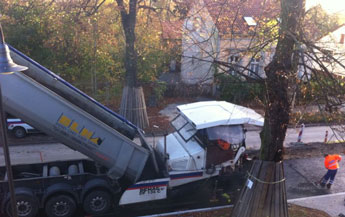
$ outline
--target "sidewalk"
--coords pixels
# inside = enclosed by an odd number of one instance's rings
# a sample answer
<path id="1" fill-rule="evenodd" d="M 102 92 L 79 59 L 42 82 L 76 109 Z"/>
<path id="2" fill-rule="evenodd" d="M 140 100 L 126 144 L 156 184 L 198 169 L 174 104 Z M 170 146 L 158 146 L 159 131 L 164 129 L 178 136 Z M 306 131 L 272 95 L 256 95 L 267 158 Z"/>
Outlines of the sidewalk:
<path id="1" fill-rule="evenodd" d="M 303 198 L 293 199 L 288 200 L 288 203 L 294 204 L 310 208 L 321 210 L 327 213 L 332 217 L 337 217 L 341 213 L 345 214 L 345 208 L 344 204 L 345 192 L 331 194 L 316 196 Z"/>

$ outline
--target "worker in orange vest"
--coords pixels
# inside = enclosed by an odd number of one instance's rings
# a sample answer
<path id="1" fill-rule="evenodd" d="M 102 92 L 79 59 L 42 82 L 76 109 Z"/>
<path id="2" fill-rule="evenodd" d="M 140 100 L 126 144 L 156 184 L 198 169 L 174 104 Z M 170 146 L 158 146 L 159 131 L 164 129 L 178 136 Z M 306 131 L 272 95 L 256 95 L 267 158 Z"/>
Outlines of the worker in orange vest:
<path id="1" fill-rule="evenodd" d="M 323 156 L 325 157 L 324 162 L 325 167 L 328 171 L 327 172 L 324 176 L 322 180 L 320 185 L 323 187 L 325 187 L 328 180 L 330 180 L 328 184 L 327 183 L 327 188 L 330 189 L 332 184 L 333 184 L 339 166 L 338 162 L 340 162 L 342 158 L 340 155 L 336 154 L 332 155 L 326 154 Z"/>

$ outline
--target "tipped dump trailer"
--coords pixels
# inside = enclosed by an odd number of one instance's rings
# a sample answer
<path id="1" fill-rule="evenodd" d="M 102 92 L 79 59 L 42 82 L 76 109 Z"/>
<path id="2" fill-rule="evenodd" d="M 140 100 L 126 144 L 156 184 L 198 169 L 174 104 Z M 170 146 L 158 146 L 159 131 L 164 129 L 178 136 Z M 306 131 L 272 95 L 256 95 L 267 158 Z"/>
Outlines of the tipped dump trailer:
<path id="1" fill-rule="evenodd" d="M 38 63 L 11 46 L 9 46 L 11 56 L 14 61 L 19 64 L 29 68 L 23 73 L 37 82 L 51 90 L 57 94 L 83 110 L 94 116 L 109 126 L 131 139 L 133 139 L 137 134 L 137 127 L 121 116 L 96 101 L 92 98 L 73 86 L 57 75 Z"/>
<path id="2" fill-rule="evenodd" d="M 85 213 L 94 215 L 107 213 L 110 209 L 116 206 L 163 199 L 167 198 L 168 192 L 183 186 L 219 175 L 222 169 L 229 166 L 233 167 L 240 162 L 241 157 L 245 150 L 245 135 L 244 124 L 263 125 L 263 118 L 252 110 L 226 102 L 211 101 L 194 103 L 183 105 L 177 107 L 179 114 L 172 122 L 175 131 L 159 141 L 157 145 L 148 144 L 142 131 L 129 122 L 92 99 L 63 80 L 58 85 L 52 84 L 56 79 L 37 82 L 35 76 L 41 77 L 41 73 L 46 73 L 42 66 L 19 52 L 15 51 L 22 59 L 20 64 L 28 66 L 33 76 L 28 76 L 24 73 L 17 73 L 7 76 L 2 76 L 0 82 L 3 92 L 4 107 L 7 112 L 18 117 L 39 130 L 55 138 L 67 146 L 88 156 L 90 160 L 78 160 L 58 161 L 18 165 L 13 166 L 18 215 L 22 217 L 33 217 L 37 215 L 39 209 L 43 209 L 45 214 L 50 217 L 73 217 L 78 206 L 82 208 Z M 7 173 L 5 167 L 0 167 L 0 197 L 1 213 L 9 215 L 11 210 L 10 197 L 7 182 Z M 140 139 L 140 145 L 132 141 L 133 135 L 137 135 Z M 109 122 L 103 119 L 111 115 L 113 120 Z M 50 71 L 48 76 L 59 78 Z M 84 109 L 84 104 L 89 105 L 88 109 Z M 80 102 L 76 102 L 75 98 L 81 98 Z"/>
<path id="3" fill-rule="evenodd" d="M 39 130 L 58 139 L 59 141 L 73 149 L 77 150 L 109 169 L 108 175 L 113 178 L 119 178 L 124 175 L 133 182 L 138 179 L 148 158 L 149 154 L 147 150 L 140 146 L 102 122 L 33 80 L 21 73 L 16 73 L 10 76 L 3 76 L 0 80 L 1 85 L 4 91 L 3 96 L 4 109 L 10 113 L 20 118 L 34 127 Z"/>

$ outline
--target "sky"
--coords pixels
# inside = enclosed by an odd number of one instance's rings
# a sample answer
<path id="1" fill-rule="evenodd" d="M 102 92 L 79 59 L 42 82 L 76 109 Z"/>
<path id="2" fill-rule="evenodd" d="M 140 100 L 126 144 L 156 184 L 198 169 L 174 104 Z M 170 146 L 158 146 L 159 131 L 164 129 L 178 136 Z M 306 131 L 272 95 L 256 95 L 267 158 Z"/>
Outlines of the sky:
<path id="1" fill-rule="evenodd" d="M 345 0 L 306 0 L 306 7 L 307 9 L 318 4 L 322 4 L 321 5 L 327 12 L 332 13 L 344 13 L 345 15 Z"/>

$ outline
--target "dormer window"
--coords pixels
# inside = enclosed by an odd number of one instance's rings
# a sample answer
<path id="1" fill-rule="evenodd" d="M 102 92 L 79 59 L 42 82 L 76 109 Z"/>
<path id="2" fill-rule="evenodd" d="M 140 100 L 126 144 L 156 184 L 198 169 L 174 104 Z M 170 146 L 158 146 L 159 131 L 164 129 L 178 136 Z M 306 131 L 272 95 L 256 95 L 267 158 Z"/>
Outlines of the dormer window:
<path id="1" fill-rule="evenodd" d="M 185 28 L 190 31 L 195 31 L 194 24 L 195 26 L 193 19 L 189 18 L 188 18 L 185 24 Z"/>
<path id="2" fill-rule="evenodd" d="M 257 24 L 255 20 L 254 21 L 253 17 L 245 16 L 243 17 L 246 22 L 248 26 L 256 26 Z"/>

